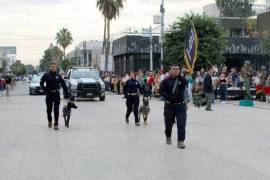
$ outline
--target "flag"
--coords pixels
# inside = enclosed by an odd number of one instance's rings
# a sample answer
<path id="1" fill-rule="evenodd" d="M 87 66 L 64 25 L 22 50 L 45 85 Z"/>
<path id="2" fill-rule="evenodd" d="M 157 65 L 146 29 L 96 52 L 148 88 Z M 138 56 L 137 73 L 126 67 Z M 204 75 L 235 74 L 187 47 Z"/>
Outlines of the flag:
<path id="1" fill-rule="evenodd" d="M 192 21 L 190 21 L 190 25 L 189 25 L 186 39 L 184 53 L 184 59 L 188 68 L 188 69 L 191 75 L 193 72 L 194 68 L 197 58 L 198 40 L 199 42 L 197 35 L 194 25 Z"/>

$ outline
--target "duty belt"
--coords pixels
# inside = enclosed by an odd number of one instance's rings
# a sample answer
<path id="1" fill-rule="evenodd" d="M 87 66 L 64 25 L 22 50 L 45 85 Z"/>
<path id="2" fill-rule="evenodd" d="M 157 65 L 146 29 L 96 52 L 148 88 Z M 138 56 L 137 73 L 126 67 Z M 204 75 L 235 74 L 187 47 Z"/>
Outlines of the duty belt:
<path id="1" fill-rule="evenodd" d="M 52 93 L 56 93 L 59 92 L 57 89 L 55 90 L 51 90 L 48 92 Z"/>
<path id="2" fill-rule="evenodd" d="M 179 105 L 186 104 L 186 101 L 181 102 L 177 103 L 173 103 L 169 101 L 165 101 L 165 104 L 170 105 Z"/>
<path id="3" fill-rule="evenodd" d="M 138 93 L 127 93 L 128 96 L 138 96 L 140 94 Z"/>

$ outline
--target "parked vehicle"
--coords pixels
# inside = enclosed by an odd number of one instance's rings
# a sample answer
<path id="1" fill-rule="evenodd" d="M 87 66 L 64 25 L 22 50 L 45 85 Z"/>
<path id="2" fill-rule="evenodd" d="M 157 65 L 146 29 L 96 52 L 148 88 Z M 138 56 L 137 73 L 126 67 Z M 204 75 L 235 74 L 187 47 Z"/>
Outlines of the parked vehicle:
<path id="1" fill-rule="evenodd" d="M 41 90 L 40 84 L 41 76 L 34 76 L 30 82 L 29 83 L 29 95 L 33 95 L 38 94 L 36 95 L 43 94 L 41 95 L 45 94 L 44 90 L 42 88 Z"/>
<path id="2" fill-rule="evenodd" d="M 99 97 L 100 101 L 105 101 L 105 85 L 100 76 L 97 70 L 94 69 L 89 67 L 70 67 L 66 72 L 64 78 L 67 84 L 70 93 L 72 98 L 95 98 Z"/>

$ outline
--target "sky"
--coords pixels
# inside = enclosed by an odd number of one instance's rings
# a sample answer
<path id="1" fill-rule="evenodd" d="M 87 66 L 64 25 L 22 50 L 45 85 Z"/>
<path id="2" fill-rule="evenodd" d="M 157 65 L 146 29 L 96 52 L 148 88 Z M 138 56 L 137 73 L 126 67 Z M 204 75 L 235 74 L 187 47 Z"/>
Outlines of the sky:
<path id="1" fill-rule="evenodd" d="M 17 59 L 21 60 L 23 64 L 29 64 L 38 65 L 44 51 L 49 47 L 50 43 L 56 44 L 55 39 L 56 33 L 63 27 L 68 28 L 71 32 L 74 40 L 71 46 L 67 48 L 66 52 L 70 52 L 78 43 L 84 40 L 102 40 L 103 30 L 103 21 L 101 13 L 96 9 L 96 0 L 0 0 L 0 46 L 17 46 Z M 152 25 L 153 15 L 159 14 L 161 0 L 127 0 L 124 4 L 124 9 L 122 10 L 118 19 L 112 22 L 111 30 L 112 34 L 128 27 L 148 27 Z M 177 19 L 176 18 L 190 12 L 201 13 L 203 6 L 214 2 L 214 0 L 165 0 L 166 15 L 165 16 L 166 27 Z M 260 4 L 264 0 L 258 0 Z"/>

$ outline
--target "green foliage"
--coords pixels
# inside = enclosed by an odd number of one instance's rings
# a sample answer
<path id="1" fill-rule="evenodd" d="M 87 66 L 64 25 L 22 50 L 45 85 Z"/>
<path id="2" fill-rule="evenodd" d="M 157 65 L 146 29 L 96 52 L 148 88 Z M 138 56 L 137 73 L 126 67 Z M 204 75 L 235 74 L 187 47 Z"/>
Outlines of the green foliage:
<path id="1" fill-rule="evenodd" d="M 35 67 L 33 65 L 29 64 L 27 65 L 25 65 L 26 70 L 26 74 L 30 74 L 34 72 L 35 71 Z"/>
<path id="2" fill-rule="evenodd" d="M 40 65 L 39 66 L 40 70 L 44 71 L 48 71 L 51 63 L 53 61 L 57 62 L 57 64 L 60 64 L 61 62 L 62 56 L 63 58 L 63 52 L 58 48 L 60 47 L 55 46 L 46 50 L 45 51 L 43 57 L 40 61 Z"/>
<path id="3" fill-rule="evenodd" d="M 103 44 L 103 48 L 102 52 L 103 54 L 105 49 L 105 70 L 109 69 L 108 68 L 108 57 L 110 49 L 110 23 L 112 19 L 116 19 L 119 16 L 120 12 L 120 11 L 123 7 L 123 2 L 126 0 L 97 0 L 96 7 L 97 5 L 97 7 L 104 17 L 104 33 Z"/>
<path id="4" fill-rule="evenodd" d="M 0 72 L 3 73 L 7 65 L 7 61 L 4 59 L 3 58 L 2 64 L 2 68 L 0 68 Z"/>
<path id="5" fill-rule="evenodd" d="M 191 14 L 184 17 L 180 18 L 170 26 L 170 32 L 165 35 L 165 56 L 163 64 L 168 66 L 172 64 L 179 63 L 180 60 L 183 61 L 185 41 L 186 37 L 187 31 L 188 26 L 191 19 L 193 22 L 199 39 L 198 50 L 198 56 L 197 61 L 195 65 L 195 69 L 204 68 L 208 67 L 215 64 L 218 65 L 223 64 L 224 58 L 222 55 L 222 50 L 225 46 L 225 39 L 223 36 L 223 31 L 222 27 L 218 25 L 214 19 L 204 16 Z"/>
<path id="6" fill-rule="evenodd" d="M 262 44 L 264 52 L 270 57 L 270 32 L 265 32 L 265 34 L 262 39 Z"/>
<path id="7" fill-rule="evenodd" d="M 104 16 L 108 19 L 110 20 L 114 18 L 115 20 L 117 16 L 118 17 L 120 13 L 120 9 L 124 8 L 123 7 L 123 1 L 125 0 L 97 0 L 97 7 L 102 14 Z"/>
<path id="8" fill-rule="evenodd" d="M 222 15 L 222 16 L 227 17 L 246 17 L 254 15 L 255 13 L 252 8 L 256 0 L 216 0 L 216 3 L 219 9 L 221 9 Z"/>
<path id="9" fill-rule="evenodd" d="M 69 59 L 64 59 L 61 63 L 61 67 L 63 71 L 67 71 L 66 70 L 69 66 L 73 66 L 76 65 L 76 62 Z"/>
<path id="10" fill-rule="evenodd" d="M 40 61 L 40 69 L 43 71 L 48 71 L 50 66 L 51 60 L 52 62 L 52 57 L 50 49 L 47 49 L 44 53 L 43 57 Z"/>
<path id="11" fill-rule="evenodd" d="M 64 57 L 65 55 L 65 49 L 71 44 L 73 40 L 71 32 L 67 29 L 66 28 L 62 28 L 62 30 L 61 28 L 57 34 L 56 33 L 56 38 L 57 44 L 58 44 L 63 48 L 64 52 Z"/>
<path id="12" fill-rule="evenodd" d="M 11 70 L 13 74 L 18 75 L 25 75 L 26 74 L 26 70 L 25 65 L 19 62 L 17 62 L 11 65 Z"/>

